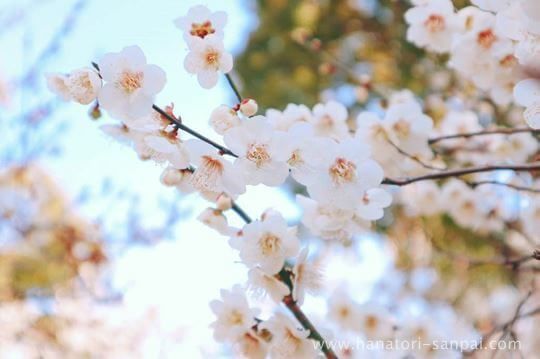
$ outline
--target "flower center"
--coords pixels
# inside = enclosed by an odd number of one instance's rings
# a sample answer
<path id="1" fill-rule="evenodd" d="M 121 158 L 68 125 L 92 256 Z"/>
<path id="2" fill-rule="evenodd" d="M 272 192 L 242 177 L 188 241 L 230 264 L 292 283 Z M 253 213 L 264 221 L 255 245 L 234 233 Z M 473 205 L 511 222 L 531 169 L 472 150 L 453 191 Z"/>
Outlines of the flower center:
<path id="1" fill-rule="evenodd" d="M 326 115 L 321 118 L 321 122 L 320 122 L 322 127 L 326 128 L 330 128 L 334 125 L 334 121 L 332 117 L 328 115 Z"/>
<path id="2" fill-rule="evenodd" d="M 207 52 L 205 56 L 205 60 L 207 65 L 213 67 L 217 67 L 218 65 L 219 58 L 219 54 L 218 52 L 214 50 L 211 50 Z"/>
<path id="3" fill-rule="evenodd" d="M 365 321 L 365 325 L 367 329 L 372 330 L 376 329 L 378 325 L 378 320 L 376 316 L 372 315 L 367 315 Z"/>
<path id="4" fill-rule="evenodd" d="M 439 15 L 433 14 L 428 17 L 428 19 L 424 22 L 424 26 L 428 29 L 428 31 L 435 33 L 436 32 L 440 32 L 444 30 L 445 30 L 445 18 Z"/>
<path id="5" fill-rule="evenodd" d="M 206 21 L 202 23 L 192 23 L 191 26 L 190 34 L 193 36 L 197 36 L 201 38 L 203 38 L 210 34 L 214 34 L 216 30 L 212 27 L 212 23 L 210 21 Z"/>
<path id="6" fill-rule="evenodd" d="M 304 163 L 300 153 L 300 150 L 297 149 L 292 152 L 291 156 L 288 161 L 288 164 L 293 167 L 299 166 L 300 165 Z"/>
<path id="7" fill-rule="evenodd" d="M 229 314 L 227 320 L 231 325 L 240 325 L 244 322 L 242 313 L 236 310 L 232 310 Z"/>
<path id="8" fill-rule="evenodd" d="M 270 156 L 268 153 L 266 145 L 260 144 L 253 144 L 249 145 L 248 150 L 246 157 L 249 160 L 253 162 L 258 166 L 256 167 L 260 167 L 270 160 Z"/>
<path id="9" fill-rule="evenodd" d="M 267 234 L 263 235 L 259 241 L 259 245 L 263 255 L 270 255 L 277 252 L 280 248 L 281 247 L 281 243 L 280 238 L 270 233 L 265 233 Z"/>
<path id="10" fill-rule="evenodd" d="M 492 29 L 488 29 L 479 33 L 477 37 L 477 41 L 480 46 L 481 46 L 485 49 L 489 49 L 497 39 L 497 38 L 493 32 Z"/>
<path id="11" fill-rule="evenodd" d="M 517 60 L 515 56 L 511 54 L 510 54 L 506 56 L 499 61 L 500 65 L 504 67 L 510 67 L 514 66 L 517 62 Z"/>
<path id="12" fill-rule="evenodd" d="M 339 317 L 343 319 L 348 318 L 350 314 L 350 309 L 348 307 L 344 306 L 339 308 L 338 313 Z"/>
<path id="13" fill-rule="evenodd" d="M 329 171 L 331 177 L 335 183 L 339 184 L 353 181 L 356 177 L 356 166 L 354 163 L 343 158 L 337 158 L 333 166 L 331 166 Z"/>
<path id="14" fill-rule="evenodd" d="M 138 72 L 124 71 L 121 75 L 117 83 L 119 87 L 123 89 L 127 94 L 131 94 L 136 90 L 142 87 L 143 74 L 142 72 Z"/>
<path id="15" fill-rule="evenodd" d="M 362 203 L 365 205 L 369 205 L 370 203 L 370 199 L 367 193 L 364 193 L 363 197 L 362 198 Z"/>
<path id="16" fill-rule="evenodd" d="M 401 137 L 406 137 L 410 134 L 410 130 L 411 130 L 409 122 L 408 122 L 404 120 L 399 120 L 392 126 L 393 130 Z"/>

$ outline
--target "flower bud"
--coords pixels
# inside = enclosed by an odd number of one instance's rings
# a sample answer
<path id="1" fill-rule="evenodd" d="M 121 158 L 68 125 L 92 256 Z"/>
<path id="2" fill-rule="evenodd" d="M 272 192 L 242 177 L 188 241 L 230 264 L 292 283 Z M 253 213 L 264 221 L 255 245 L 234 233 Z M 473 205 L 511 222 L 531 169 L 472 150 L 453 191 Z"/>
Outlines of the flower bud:
<path id="1" fill-rule="evenodd" d="M 176 169 L 172 167 L 168 167 L 166 168 L 165 168 L 161 175 L 160 180 L 163 185 L 172 187 L 180 185 L 185 179 L 186 176 L 184 174 L 181 170 Z"/>
<path id="2" fill-rule="evenodd" d="M 228 225 L 227 220 L 220 210 L 211 208 L 207 208 L 196 218 L 209 227 L 217 231 L 221 234 L 225 235 L 229 235 L 230 231 L 230 227 Z"/>
<path id="3" fill-rule="evenodd" d="M 224 211 L 228 210 L 232 208 L 232 200 L 227 194 L 223 193 L 217 198 L 216 205 L 217 209 Z"/>
<path id="4" fill-rule="evenodd" d="M 241 101 L 240 106 L 240 110 L 242 114 L 248 117 L 254 116 L 257 113 L 258 109 L 258 105 L 256 101 L 248 98 Z"/>

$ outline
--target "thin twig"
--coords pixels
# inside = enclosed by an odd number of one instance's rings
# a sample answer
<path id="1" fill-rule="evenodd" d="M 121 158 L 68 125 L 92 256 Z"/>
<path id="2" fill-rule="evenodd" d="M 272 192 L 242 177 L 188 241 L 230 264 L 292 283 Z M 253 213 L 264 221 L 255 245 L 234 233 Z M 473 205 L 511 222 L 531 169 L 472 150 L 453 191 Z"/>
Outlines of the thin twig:
<path id="1" fill-rule="evenodd" d="M 209 144 L 220 151 L 221 154 L 228 155 L 236 158 L 239 157 L 227 148 L 215 142 L 210 139 L 187 126 L 182 123 L 179 119 L 177 119 L 156 105 L 152 105 L 152 108 L 161 115 L 166 118 L 173 123 L 176 127 Z"/>
<path id="2" fill-rule="evenodd" d="M 242 102 L 243 97 L 241 95 L 236 85 L 229 74 L 225 74 L 225 76 L 230 86 L 233 91 L 239 102 Z"/>
<path id="3" fill-rule="evenodd" d="M 446 135 L 429 139 L 428 142 L 430 145 L 445 140 L 460 138 L 467 138 L 480 136 L 500 134 L 510 135 L 520 133 L 540 133 L 540 130 L 536 130 L 529 127 L 525 127 L 521 128 L 500 128 L 489 130 L 477 131 L 475 132 Z"/>
<path id="4" fill-rule="evenodd" d="M 386 138 L 387 142 L 393 147 L 402 155 L 414 161 L 419 164 L 423 167 L 427 169 L 429 169 L 441 171 L 445 170 L 445 168 L 436 167 L 424 162 L 417 156 L 410 154 L 402 149 L 396 144 L 391 140 L 388 138 Z"/>
<path id="5" fill-rule="evenodd" d="M 540 193 L 540 189 L 523 186 L 515 185 L 514 184 L 497 181 L 491 180 L 483 180 L 485 181 L 467 182 L 468 186 L 469 185 L 473 187 L 473 188 L 481 185 L 491 184 L 492 185 L 504 186 L 520 191 L 535 193 Z"/>
<path id="6" fill-rule="evenodd" d="M 502 170 L 510 170 L 524 172 L 528 172 L 538 170 L 540 170 L 540 163 L 536 162 L 534 164 L 526 165 L 528 164 L 518 165 L 492 165 L 475 167 L 471 167 L 451 170 L 419 176 L 400 179 L 385 178 L 382 182 L 382 184 L 402 186 L 417 182 L 428 180 L 436 180 L 454 177 L 459 177 L 475 173 L 488 172 Z"/>

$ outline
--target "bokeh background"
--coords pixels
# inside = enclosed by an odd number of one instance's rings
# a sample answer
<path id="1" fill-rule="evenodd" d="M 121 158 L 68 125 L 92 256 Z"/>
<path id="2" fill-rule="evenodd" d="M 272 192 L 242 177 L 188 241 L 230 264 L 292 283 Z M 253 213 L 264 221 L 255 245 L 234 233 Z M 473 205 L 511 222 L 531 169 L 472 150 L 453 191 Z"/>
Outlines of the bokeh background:
<path id="1" fill-rule="evenodd" d="M 113 141 L 98 129 L 101 124 L 112 122 L 104 115 L 97 120 L 78 105 L 61 102 L 46 90 L 44 73 L 62 72 L 88 65 L 102 55 L 136 43 L 144 50 L 150 63 L 159 64 L 167 73 L 167 88 L 156 99 L 162 106 L 174 102 L 176 112 L 194 129 L 209 134 L 207 122 L 212 109 L 221 104 L 234 104 L 234 97 L 224 80 L 213 90 L 203 90 L 181 65 L 187 49 L 173 20 L 201 1 L 179 0 L 0 0 L 0 206 L 29 201 L 13 218 L 34 219 L 30 230 L 16 236 L 0 223 L 0 358 L 28 358 L 35 352 L 55 350 L 35 343 L 61 342 L 67 336 L 76 348 L 106 346 L 111 334 L 126 333 L 124 347 L 143 357 L 207 357 L 227 350 L 214 343 L 209 325 L 213 319 L 207 302 L 219 296 L 219 290 L 245 280 L 246 272 L 225 240 L 195 219 L 208 204 L 194 196 L 185 196 L 158 183 L 162 168 L 152 163 L 140 161 L 132 150 Z M 243 94 L 256 98 L 262 110 L 272 107 L 282 109 L 289 103 L 302 103 L 311 106 L 321 100 L 335 98 L 348 105 L 352 112 L 377 104 L 359 100 L 358 78 L 367 73 L 378 87 L 410 88 L 421 97 L 436 79 L 457 82 L 444 68 L 446 58 L 425 53 L 404 41 L 403 13 L 409 6 L 405 1 L 347 0 L 230 0 L 202 2 L 214 10 L 223 10 L 230 14 L 225 37 L 226 46 L 235 56 L 235 77 L 241 85 Z M 434 276 L 445 278 L 448 288 L 478 287 L 479 292 L 512 282 L 514 273 L 504 266 L 469 267 L 464 259 L 446 256 L 433 256 L 434 248 L 488 258 L 499 252 L 497 235 L 487 236 L 457 227 L 445 216 L 415 219 L 396 215 L 377 224 L 383 233 L 391 227 L 392 243 L 368 235 L 337 250 L 346 259 L 328 263 L 325 274 L 329 284 L 349 277 L 360 299 L 370 293 L 362 290 L 387 274 L 394 265 L 408 273 L 430 264 L 438 271 L 416 271 L 418 285 L 432 286 Z M 239 202 L 249 213 L 261 213 L 271 206 L 278 209 L 294 224 L 301 214 L 291 199 L 300 189 L 289 183 L 283 190 L 254 187 Z M 2 346 L 2 326 L 17 326 L 23 312 L 29 316 L 33 333 L 7 353 Z M 321 312 L 321 301 L 311 298 L 306 304 L 307 311 Z M 435 120 L 442 116 L 436 105 L 427 109 Z M 320 42 L 298 43 L 301 37 L 316 37 Z M 463 94 L 475 90 L 462 86 Z M 441 238 L 440 243 L 431 243 L 431 238 Z M 89 320 L 76 313 L 88 313 Z"/>

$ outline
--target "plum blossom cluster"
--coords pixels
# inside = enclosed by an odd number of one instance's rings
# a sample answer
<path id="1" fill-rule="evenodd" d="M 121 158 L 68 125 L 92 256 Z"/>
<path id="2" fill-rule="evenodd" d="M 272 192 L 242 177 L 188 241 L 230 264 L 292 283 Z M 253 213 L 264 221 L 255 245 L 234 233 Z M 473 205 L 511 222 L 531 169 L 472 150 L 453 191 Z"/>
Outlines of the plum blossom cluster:
<path id="1" fill-rule="evenodd" d="M 428 139 L 433 133 L 433 120 L 423 112 L 421 105 L 411 92 L 407 90 L 403 90 L 392 95 L 389 100 L 389 104 L 382 117 L 377 112 L 364 111 L 357 116 L 357 125 L 356 136 L 371 146 L 374 157 L 382 166 L 388 175 L 416 174 L 424 169 L 416 162 L 412 158 L 420 159 L 425 162 L 433 159 L 433 153 L 428 144 Z"/>
<path id="2" fill-rule="evenodd" d="M 503 172 L 494 176 L 476 175 L 469 181 L 451 179 L 445 182 L 440 186 L 432 182 L 421 182 L 405 187 L 400 194 L 400 200 L 409 216 L 433 216 L 445 213 L 451 217 L 453 221 L 461 227 L 471 229 L 478 233 L 496 233 L 501 231 L 509 224 L 518 224 L 525 235 L 536 239 L 539 228 L 537 224 L 540 217 L 538 193 L 529 193 L 519 190 L 519 188 L 527 188 L 531 181 L 525 177 L 514 176 Z M 537 187 L 538 183 L 531 184 Z"/>
<path id="3" fill-rule="evenodd" d="M 183 33 L 189 49 L 189 52 L 184 61 L 184 66 L 189 73 L 196 74 L 199 84 L 204 88 L 208 89 L 214 87 L 217 83 L 219 77 L 219 73 L 227 73 L 231 71 L 233 67 L 233 59 L 231 54 L 226 52 L 223 43 L 224 32 L 223 31 L 227 21 L 227 14 L 222 11 L 212 12 L 203 5 L 191 7 L 186 15 L 175 20 L 175 24 Z"/>
<path id="4" fill-rule="evenodd" d="M 406 13 L 405 17 L 409 26 L 406 39 L 418 46 L 437 53 L 447 53 L 451 56 L 448 65 L 465 79 L 469 80 L 478 88 L 487 93 L 496 104 L 505 106 L 510 104 L 513 96 L 516 104 L 526 107 L 525 119 L 532 128 L 539 128 L 539 84 L 537 77 L 540 69 L 537 61 L 540 49 L 540 30 L 537 25 L 540 18 L 540 9 L 536 0 L 500 1 L 472 0 L 473 6 L 466 7 L 456 12 L 451 0 L 414 1 L 415 6 Z"/>
<path id="5" fill-rule="evenodd" d="M 160 182 L 184 193 L 196 192 L 213 204 L 198 216 L 202 222 L 227 237 L 248 272 L 247 284 L 221 291 L 221 299 L 210 303 L 217 320 L 212 324 L 215 340 L 234 345 L 243 355 L 252 358 L 312 358 L 317 354 L 316 343 L 321 344 L 327 357 L 333 358 L 331 350 L 300 309 L 308 293 L 317 293 L 323 282 L 319 263 L 308 255 L 308 248 L 301 243 L 298 225 L 289 225 L 282 214 L 270 208 L 254 221 L 236 205 L 236 200 L 252 186 L 279 187 L 288 181 L 306 190 L 295 199 L 302 212 L 301 222 L 314 236 L 327 240 L 347 242 L 363 231 L 368 231 L 371 223 L 384 217 L 384 211 L 392 202 L 387 175 L 400 176 L 441 169 L 432 166 L 443 163 L 430 145 L 432 133 L 442 136 L 479 131 L 484 129 L 475 113 L 453 108 L 436 124 L 409 90 L 392 95 L 384 108 L 360 111 L 355 122 L 345 105 L 335 101 L 321 102 L 310 108 L 301 104 L 290 104 L 283 110 L 269 109 L 262 115 L 255 100 L 242 98 L 230 77 L 226 75 L 239 103 L 216 107 L 209 116 L 209 125 L 220 139 L 218 143 L 193 130 L 176 114 L 173 104 L 162 109 L 154 104 L 155 97 L 165 86 L 166 74 L 159 66 L 148 64 L 140 47 L 130 46 L 119 52 L 104 55 L 93 68 L 48 76 L 50 89 L 65 99 L 85 104 L 95 102 L 119 122 L 101 127 L 106 133 L 132 147 L 142 160 L 150 160 L 164 167 Z M 409 40 L 432 51 L 450 53 L 452 66 L 482 89 L 489 90 L 495 102 L 504 104 L 524 72 L 516 51 L 516 40 L 497 35 L 498 15 L 471 6 L 456 14 L 450 0 L 417 1 L 406 17 L 411 26 L 408 35 Z M 500 230 L 508 223 L 521 219 L 526 233 L 538 233 L 538 204 L 523 206 L 524 202 L 533 200 L 515 188 L 478 183 L 499 178 L 496 171 L 493 177 L 474 176 L 475 184 L 452 178 L 441 184 L 421 182 L 405 187 L 400 198 L 408 213 L 419 216 L 447 213 L 462 227 L 491 232 Z M 417 317 L 411 307 L 401 311 L 375 299 L 365 304 L 356 303 L 345 291 L 335 290 L 328 303 L 328 317 L 336 323 L 336 332 L 382 340 L 420 336 L 427 341 L 462 336 L 475 337 L 474 331 L 446 306 L 421 300 L 429 317 Z M 187 71 L 196 74 L 201 87 L 215 87 L 220 74 L 229 74 L 234 63 L 223 44 L 226 14 L 197 6 L 174 22 L 182 31 L 189 50 L 184 62 Z M 502 158 L 509 163 L 526 161 L 538 151 L 538 143 L 529 132 L 508 136 L 479 137 L 471 141 L 456 138 L 442 144 L 442 150 L 457 153 L 456 162 L 466 165 L 486 164 Z M 272 314 L 263 318 L 261 308 L 251 304 L 246 292 L 257 298 L 266 297 L 272 304 Z M 235 211 L 246 223 L 240 228 L 230 226 L 226 213 Z M 279 302 L 290 310 L 294 318 L 274 308 Z M 507 184 L 515 179 L 503 177 Z"/>

